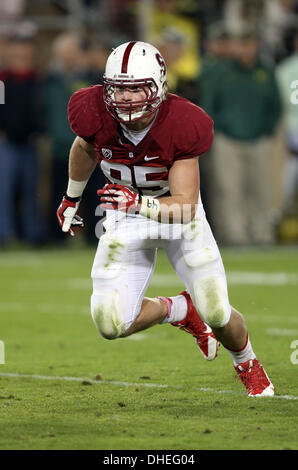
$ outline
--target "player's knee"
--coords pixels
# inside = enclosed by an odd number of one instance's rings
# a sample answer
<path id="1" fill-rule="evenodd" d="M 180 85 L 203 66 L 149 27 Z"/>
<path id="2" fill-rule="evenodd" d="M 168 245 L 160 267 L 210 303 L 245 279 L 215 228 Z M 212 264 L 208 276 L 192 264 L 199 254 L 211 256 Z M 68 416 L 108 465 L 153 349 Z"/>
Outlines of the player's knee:
<path id="1" fill-rule="evenodd" d="M 121 305 L 119 301 L 119 294 L 116 290 L 106 295 L 97 295 L 93 294 L 91 298 L 91 314 L 96 327 L 101 335 L 106 339 L 112 340 L 117 338 L 123 334 L 126 329 L 125 323 L 123 317 L 121 310 Z"/>
<path id="2" fill-rule="evenodd" d="M 211 307 L 205 314 L 205 323 L 206 323 L 212 328 L 221 328 L 225 326 L 226 326 L 229 321 L 230 317 L 230 313 L 231 309 L 229 305 L 225 306 L 226 305 L 214 305 L 214 307 Z"/>
<path id="3" fill-rule="evenodd" d="M 223 281 L 220 277 L 216 278 L 212 277 L 197 281 L 194 284 L 194 303 L 202 318 L 211 328 L 222 328 L 229 322 L 231 313 L 231 308 L 228 297 L 225 283 Z"/>

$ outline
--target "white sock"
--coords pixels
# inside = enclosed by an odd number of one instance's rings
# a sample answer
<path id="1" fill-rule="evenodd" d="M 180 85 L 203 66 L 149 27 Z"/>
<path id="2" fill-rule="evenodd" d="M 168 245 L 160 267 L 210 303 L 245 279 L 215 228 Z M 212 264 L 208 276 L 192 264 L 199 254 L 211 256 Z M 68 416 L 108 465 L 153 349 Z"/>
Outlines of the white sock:
<path id="1" fill-rule="evenodd" d="M 247 341 L 245 346 L 239 351 L 233 351 L 226 348 L 226 349 L 232 358 L 235 365 L 248 361 L 248 360 L 256 358 L 255 354 L 254 354 L 248 335 L 247 337 Z"/>
<path id="2" fill-rule="evenodd" d="M 177 322 L 182 320 L 186 317 L 187 313 L 187 302 L 186 298 L 182 295 L 177 295 L 179 296 L 172 297 L 168 297 L 172 302 L 171 306 L 170 311 L 163 321 L 162 320 L 161 324 Z M 168 306 L 170 302 L 167 302 Z"/>

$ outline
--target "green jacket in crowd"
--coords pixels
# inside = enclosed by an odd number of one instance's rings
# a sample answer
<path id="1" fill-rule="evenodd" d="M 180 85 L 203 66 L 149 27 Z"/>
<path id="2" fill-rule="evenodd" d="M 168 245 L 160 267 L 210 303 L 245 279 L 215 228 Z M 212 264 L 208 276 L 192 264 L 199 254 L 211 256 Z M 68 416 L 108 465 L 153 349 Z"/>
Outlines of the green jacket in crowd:
<path id="1" fill-rule="evenodd" d="M 235 60 L 216 61 L 208 61 L 204 64 L 199 79 L 200 106 L 214 119 L 215 131 L 220 132 L 231 138 L 246 141 L 253 141 L 261 137 L 272 135 L 281 114 L 281 98 L 273 69 L 258 62 L 252 68 L 246 68 L 239 62 Z"/>
<path id="2" fill-rule="evenodd" d="M 46 77 L 44 85 L 44 108 L 45 116 L 44 115 L 46 131 L 51 139 L 53 150 L 53 157 L 62 160 L 68 160 L 69 150 L 75 138 L 75 136 L 70 127 L 68 120 L 67 110 L 68 102 L 72 94 L 80 88 L 89 86 L 90 82 L 79 75 L 74 74 L 69 77 L 59 72 L 53 71 Z"/>

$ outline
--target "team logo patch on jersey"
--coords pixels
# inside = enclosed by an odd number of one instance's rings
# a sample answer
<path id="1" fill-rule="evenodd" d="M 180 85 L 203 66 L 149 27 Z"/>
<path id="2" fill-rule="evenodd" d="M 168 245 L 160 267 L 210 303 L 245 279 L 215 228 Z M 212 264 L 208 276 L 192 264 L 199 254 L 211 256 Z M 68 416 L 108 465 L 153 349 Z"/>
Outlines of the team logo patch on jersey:
<path id="1" fill-rule="evenodd" d="M 103 157 L 109 160 L 110 158 L 111 160 L 112 154 L 112 150 L 106 148 L 102 148 L 101 150 Z"/>

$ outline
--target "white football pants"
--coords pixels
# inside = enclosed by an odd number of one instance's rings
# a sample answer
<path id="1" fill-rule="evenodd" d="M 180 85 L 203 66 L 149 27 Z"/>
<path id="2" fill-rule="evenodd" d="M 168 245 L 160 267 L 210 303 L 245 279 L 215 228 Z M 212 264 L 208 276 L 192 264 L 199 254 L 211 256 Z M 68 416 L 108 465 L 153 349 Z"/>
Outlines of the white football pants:
<path id="1" fill-rule="evenodd" d="M 163 247 L 171 264 L 190 294 L 193 302 L 203 320 L 211 327 L 224 327 L 230 319 L 231 309 L 228 297 L 226 277 L 221 257 L 216 243 L 206 218 L 202 204 L 199 204 L 195 218 L 188 224 L 165 224 L 154 221 L 141 216 L 133 217 L 121 216 L 115 223 L 115 217 L 110 217 L 105 223 L 106 231 L 100 238 L 92 269 L 93 291 L 91 298 L 91 312 L 94 323 L 102 336 L 108 339 L 115 339 L 125 332 L 139 315 L 143 299 L 153 274 L 156 261 L 157 248 Z"/>

